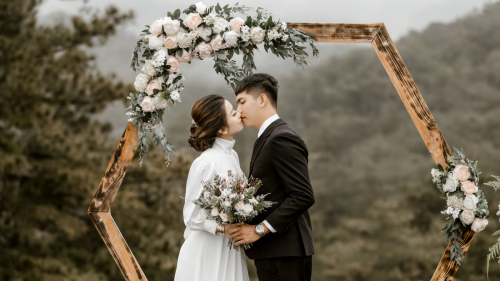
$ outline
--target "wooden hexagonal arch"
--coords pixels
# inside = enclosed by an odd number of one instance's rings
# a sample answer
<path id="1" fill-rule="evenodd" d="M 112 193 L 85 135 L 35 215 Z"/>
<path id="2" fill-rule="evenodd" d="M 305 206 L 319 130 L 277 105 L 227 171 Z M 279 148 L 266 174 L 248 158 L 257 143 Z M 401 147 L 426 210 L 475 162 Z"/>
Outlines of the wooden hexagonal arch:
<path id="1" fill-rule="evenodd" d="M 316 36 L 318 43 L 371 43 L 395 87 L 400 97 L 436 164 L 446 167 L 445 159 L 451 151 L 409 72 L 398 52 L 383 23 L 367 24 L 306 23 L 288 23 L 288 26 Z M 88 213 L 126 280 L 147 280 L 138 263 L 120 232 L 111 215 L 110 208 L 136 151 L 135 145 L 137 141 L 137 128 L 129 122 L 109 164 L 89 208 Z M 450 246 L 449 244 L 432 277 L 431 281 L 451 281 L 460 266 L 450 259 Z M 461 235 L 464 242 L 459 242 L 465 255 L 475 235 L 473 231 L 469 230 Z"/>

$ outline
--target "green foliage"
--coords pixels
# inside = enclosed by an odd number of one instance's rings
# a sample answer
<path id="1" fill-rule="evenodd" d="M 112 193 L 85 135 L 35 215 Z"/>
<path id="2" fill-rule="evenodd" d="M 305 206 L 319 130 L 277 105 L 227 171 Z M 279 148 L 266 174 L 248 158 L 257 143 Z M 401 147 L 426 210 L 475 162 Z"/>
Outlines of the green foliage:
<path id="1" fill-rule="evenodd" d="M 491 182 L 484 183 L 484 185 L 488 185 L 493 187 L 495 191 L 499 190 L 500 188 L 500 178 L 499 176 L 491 175 L 497 180 L 495 181 L 489 181 Z"/>

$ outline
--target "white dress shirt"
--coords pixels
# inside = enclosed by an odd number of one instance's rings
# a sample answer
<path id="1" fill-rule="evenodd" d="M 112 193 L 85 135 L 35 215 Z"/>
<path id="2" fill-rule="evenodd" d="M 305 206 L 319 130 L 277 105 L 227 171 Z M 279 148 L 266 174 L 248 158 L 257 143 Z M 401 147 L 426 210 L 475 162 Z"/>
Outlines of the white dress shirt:
<path id="1" fill-rule="evenodd" d="M 261 126 L 258 133 L 258 137 L 260 137 L 270 124 L 277 120 L 279 118 L 278 114 L 275 114 L 267 119 Z M 271 232 L 275 233 L 277 231 L 266 221 L 268 220 L 264 220 L 263 222 Z"/>

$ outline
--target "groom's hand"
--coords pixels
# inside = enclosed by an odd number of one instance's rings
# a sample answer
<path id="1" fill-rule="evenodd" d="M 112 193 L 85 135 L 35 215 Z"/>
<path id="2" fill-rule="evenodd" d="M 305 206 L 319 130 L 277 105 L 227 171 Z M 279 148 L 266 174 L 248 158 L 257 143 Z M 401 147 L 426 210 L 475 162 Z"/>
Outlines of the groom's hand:
<path id="1" fill-rule="evenodd" d="M 231 232 L 231 230 L 233 230 L 235 231 L 240 228 L 243 224 L 241 221 L 240 223 L 230 224 L 225 224 L 224 227 L 224 235 L 229 236 Z"/>
<path id="2" fill-rule="evenodd" d="M 234 245 L 237 246 L 244 244 L 252 243 L 256 241 L 261 238 L 255 231 L 255 225 L 244 224 L 237 229 L 233 229 L 229 231 L 229 235 L 228 238 L 234 240 L 232 241 L 236 244 Z M 265 227 L 264 225 L 265 230 L 267 230 L 266 232 L 268 232 L 266 225 Z"/>

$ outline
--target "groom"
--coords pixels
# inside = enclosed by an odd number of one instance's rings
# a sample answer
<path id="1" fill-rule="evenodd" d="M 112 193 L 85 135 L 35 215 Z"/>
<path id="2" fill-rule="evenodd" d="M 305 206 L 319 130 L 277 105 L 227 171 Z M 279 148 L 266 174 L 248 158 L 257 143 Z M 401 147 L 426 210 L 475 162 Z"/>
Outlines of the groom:
<path id="1" fill-rule="evenodd" d="M 263 186 L 258 190 L 257 195 L 270 193 L 266 199 L 277 203 L 253 219 L 250 223 L 231 230 L 229 237 L 238 245 L 248 243 L 253 243 L 252 247 L 245 251 L 247 256 L 255 261 L 259 281 L 277 280 L 298 281 L 311 280 L 312 260 L 314 249 L 311 222 L 308 210 L 315 202 L 313 191 L 309 178 L 308 165 L 308 151 L 305 144 L 297 132 L 288 124 L 277 115 L 278 86 L 275 78 L 267 74 L 259 73 L 248 76 L 239 82 L 235 90 L 236 98 L 238 105 L 237 111 L 241 112 L 241 117 L 246 127 L 255 127 L 258 131 L 258 138 L 255 143 L 252 155 L 249 175 L 262 180 Z"/>

